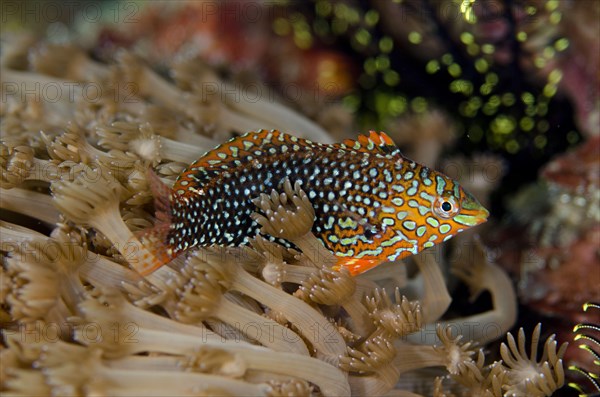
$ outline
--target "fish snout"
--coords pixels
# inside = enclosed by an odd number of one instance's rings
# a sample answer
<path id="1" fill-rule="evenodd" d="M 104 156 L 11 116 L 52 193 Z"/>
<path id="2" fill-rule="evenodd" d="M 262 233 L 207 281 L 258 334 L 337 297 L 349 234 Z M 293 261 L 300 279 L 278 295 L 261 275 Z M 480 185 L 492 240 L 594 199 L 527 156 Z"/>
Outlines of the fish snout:
<path id="1" fill-rule="evenodd" d="M 469 193 L 465 191 L 465 197 L 462 204 L 460 213 L 454 218 L 455 221 L 466 226 L 475 226 L 480 224 L 486 222 L 490 214 L 488 210 L 484 206 L 480 204 L 478 200 Z"/>

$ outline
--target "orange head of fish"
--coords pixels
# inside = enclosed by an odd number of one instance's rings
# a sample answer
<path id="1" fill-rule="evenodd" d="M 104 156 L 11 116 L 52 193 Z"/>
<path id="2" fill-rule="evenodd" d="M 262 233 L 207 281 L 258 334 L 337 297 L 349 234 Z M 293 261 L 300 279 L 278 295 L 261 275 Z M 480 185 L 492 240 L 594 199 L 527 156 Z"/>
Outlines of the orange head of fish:
<path id="1" fill-rule="evenodd" d="M 339 258 L 339 265 L 347 267 L 354 274 L 359 274 L 383 262 L 401 259 L 442 242 L 471 227 L 481 224 L 487 220 L 489 213 L 474 196 L 449 177 L 408 160 L 404 160 L 402 166 L 395 167 L 393 182 L 388 186 L 385 200 L 378 201 L 372 217 L 366 217 L 356 230 L 359 234 L 355 248 L 362 247 L 355 251 L 351 258 L 345 257 Z"/>
<path id="2" fill-rule="evenodd" d="M 483 207 L 474 196 L 465 190 L 459 183 L 440 173 L 412 162 L 412 169 L 408 171 L 403 170 L 402 186 L 396 189 L 392 186 L 392 193 L 395 189 L 398 194 L 392 194 L 388 204 L 394 208 L 393 214 L 395 218 L 392 229 L 394 233 L 390 233 L 392 239 L 400 239 L 410 242 L 411 247 L 408 251 L 412 254 L 446 240 L 463 231 L 486 221 L 489 215 L 488 210 Z M 405 250 L 401 249 L 394 252 L 400 256 L 407 256 L 402 254 Z"/>

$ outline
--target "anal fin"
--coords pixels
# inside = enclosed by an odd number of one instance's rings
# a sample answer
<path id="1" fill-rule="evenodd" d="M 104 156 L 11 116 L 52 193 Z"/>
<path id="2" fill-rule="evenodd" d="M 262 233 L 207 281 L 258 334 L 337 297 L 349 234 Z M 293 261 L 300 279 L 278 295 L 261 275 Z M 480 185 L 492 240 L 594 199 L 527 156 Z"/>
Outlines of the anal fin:
<path id="1" fill-rule="evenodd" d="M 344 266 L 347 270 L 348 269 L 352 276 L 358 275 L 377 266 L 383 262 L 378 259 L 372 259 L 350 258 L 343 258 L 339 257 L 337 263 L 332 269 L 337 270 Z"/>

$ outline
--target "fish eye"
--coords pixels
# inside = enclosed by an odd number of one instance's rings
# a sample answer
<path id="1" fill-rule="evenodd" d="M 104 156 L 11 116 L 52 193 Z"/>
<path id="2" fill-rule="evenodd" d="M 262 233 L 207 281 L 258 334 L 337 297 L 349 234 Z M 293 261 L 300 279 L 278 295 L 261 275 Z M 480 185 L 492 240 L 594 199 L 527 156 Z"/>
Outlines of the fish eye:
<path id="1" fill-rule="evenodd" d="M 432 208 L 433 213 L 440 217 L 445 218 L 450 218 L 457 214 L 460 209 L 457 201 L 454 197 L 451 192 L 445 192 L 440 196 L 436 197 L 433 203 Z"/>
<path id="2" fill-rule="evenodd" d="M 450 212 L 452 208 L 452 204 L 448 201 L 444 201 L 441 206 L 441 209 L 445 212 Z"/>

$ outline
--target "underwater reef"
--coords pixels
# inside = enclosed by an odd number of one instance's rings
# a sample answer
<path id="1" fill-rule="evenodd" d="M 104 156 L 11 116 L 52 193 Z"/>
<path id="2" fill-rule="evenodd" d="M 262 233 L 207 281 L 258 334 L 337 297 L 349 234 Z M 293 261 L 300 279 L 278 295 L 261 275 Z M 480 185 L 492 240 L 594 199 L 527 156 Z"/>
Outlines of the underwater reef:
<path id="1" fill-rule="evenodd" d="M 317 1 L 301 2 L 87 2 L 65 6 L 57 18 L 50 18 L 48 3 L 3 2 L 0 118 L 0 390 L 6 396 L 79 395 L 449 396 L 566 396 L 598 392 L 600 320 L 600 222 L 599 29 L 600 2 L 483 0 Z M 157 242 L 146 232 L 161 221 L 155 183 L 172 186 L 188 165 L 225 141 L 259 129 L 278 130 L 319 143 L 340 142 L 371 130 L 385 130 L 408 157 L 449 175 L 492 211 L 490 221 L 404 260 L 386 263 L 357 276 L 333 266 L 335 259 L 313 232 L 316 208 L 298 183 L 252 197 L 261 231 L 244 246 L 193 248 L 148 275 L 142 270 L 155 255 Z"/>

